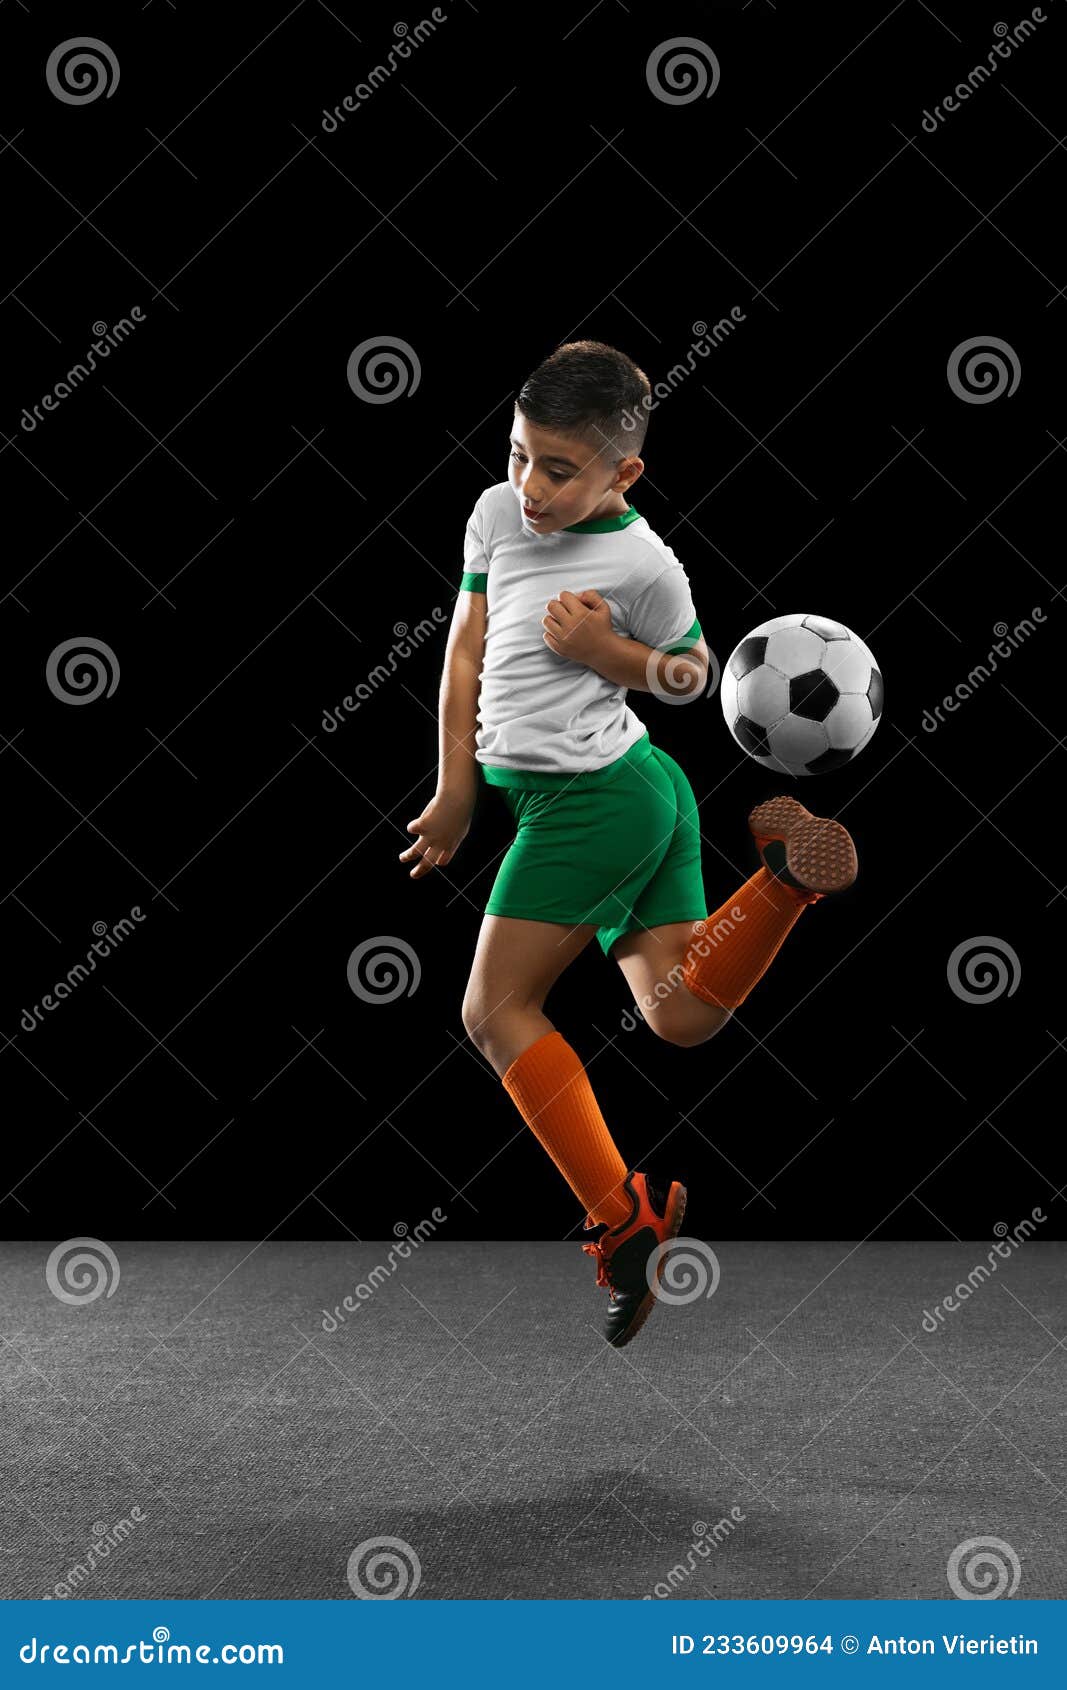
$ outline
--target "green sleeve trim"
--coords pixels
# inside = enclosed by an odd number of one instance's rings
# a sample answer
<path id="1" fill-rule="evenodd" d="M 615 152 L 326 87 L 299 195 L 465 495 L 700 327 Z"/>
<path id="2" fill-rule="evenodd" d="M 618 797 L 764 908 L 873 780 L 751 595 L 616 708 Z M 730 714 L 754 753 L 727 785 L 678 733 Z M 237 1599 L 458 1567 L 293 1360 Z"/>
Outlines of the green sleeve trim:
<path id="1" fill-rule="evenodd" d="M 688 653 L 697 639 L 703 636 L 699 620 L 695 620 L 688 632 L 684 637 L 684 642 L 665 649 L 665 655 L 684 655 Z"/>
<path id="2" fill-rule="evenodd" d="M 460 584 L 460 590 L 485 593 L 487 582 L 487 573 L 464 572 Z"/>

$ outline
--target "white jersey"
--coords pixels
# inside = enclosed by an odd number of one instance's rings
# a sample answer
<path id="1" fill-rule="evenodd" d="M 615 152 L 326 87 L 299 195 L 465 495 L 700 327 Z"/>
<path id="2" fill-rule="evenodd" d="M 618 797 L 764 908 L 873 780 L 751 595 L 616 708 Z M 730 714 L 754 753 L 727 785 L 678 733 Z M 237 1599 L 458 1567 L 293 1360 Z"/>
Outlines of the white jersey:
<path id="1" fill-rule="evenodd" d="M 648 730 L 626 701 L 626 690 L 587 666 L 553 652 L 545 642 L 542 622 L 549 598 L 593 588 L 609 603 L 614 632 L 665 651 L 689 649 L 700 632 L 688 579 L 680 560 L 635 510 L 539 536 L 525 528 L 517 495 L 507 480 L 483 491 L 467 523 L 462 588 L 487 593 L 486 639 L 477 715 L 476 756 L 489 783 L 522 786 L 522 771 L 563 777 L 603 769 L 624 755 Z"/>

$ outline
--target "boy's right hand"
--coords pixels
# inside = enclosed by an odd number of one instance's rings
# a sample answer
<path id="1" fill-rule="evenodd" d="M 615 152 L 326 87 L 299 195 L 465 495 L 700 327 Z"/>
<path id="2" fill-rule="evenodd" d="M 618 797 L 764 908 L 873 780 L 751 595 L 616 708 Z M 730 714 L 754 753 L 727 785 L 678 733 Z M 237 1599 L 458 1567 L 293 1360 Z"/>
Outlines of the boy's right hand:
<path id="1" fill-rule="evenodd" d="M 398 856 L 402 863 L 418 859 L 410 872 L 410 878 L 420 878 L 429 872 L 432 867 L 448 863 L 469 831 L 473 805 L 466 799 L 439 792 L 431 800 L 420 815 L 407 823 L 407 830 L 416 833 L 415 842 Z"/>

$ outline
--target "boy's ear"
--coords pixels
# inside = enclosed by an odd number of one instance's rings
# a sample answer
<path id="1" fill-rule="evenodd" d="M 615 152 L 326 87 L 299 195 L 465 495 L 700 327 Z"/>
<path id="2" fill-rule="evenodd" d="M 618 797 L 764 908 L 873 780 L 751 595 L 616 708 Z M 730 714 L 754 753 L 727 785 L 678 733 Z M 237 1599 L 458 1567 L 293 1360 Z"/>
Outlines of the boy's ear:
<path id="1" fill-rule="evenodd" d="M 624 459 L 619 468 L 616 484 L 617 491 L 625 492 L 633 485 L 643 472 L 645 466 L 643 460 L 638 457 Z"/>

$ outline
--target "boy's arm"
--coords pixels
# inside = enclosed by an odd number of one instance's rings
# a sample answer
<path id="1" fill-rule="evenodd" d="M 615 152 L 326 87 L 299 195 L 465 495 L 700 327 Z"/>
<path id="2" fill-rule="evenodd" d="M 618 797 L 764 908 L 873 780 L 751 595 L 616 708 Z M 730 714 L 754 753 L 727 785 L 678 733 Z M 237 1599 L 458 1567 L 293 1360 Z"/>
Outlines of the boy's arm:
<path id="1" fill-rule="evenodd" d="M 696 696 L 706 685 L 709 662 L 708 651 L 702 634 L 668 649 L 655 648 L 637 639 L 614 632 L 609 604 L 597 593 L 589 589 L 579 594 L 563 591 L 557 600 L 550 601 L 543 623 L 546 643 L 561 655 L 583 663 L 617 685 L 675 700 Z"/>
<path id="2" fill-rule="evenodd" d="M 398 856 L 401 863 L 413 863 L 408 875 L 415 880 L 448 863 L 468 832 L 478 793 L 479 767 L 475 756 L 478 698 L 484 653 L 487 612 L 485 591 L 460 590 L 450 627 L 440 690 L 439 717 L 439 766 L 436 792 L 419 815 L 407 823 L 407 831 L 415 836 L 413 844 Z"/>
<path id="3" fill-rule="evenodd" d="M 440 691 L 439 714 L 439 761 L 437 791 L 470 800 L 472 807 L 478 791 L 479 766 L 475 754 L 475 739 L 477 728 L 477 708 L 484 655 L 487 615 L 486 592 L 464 590 L 459 593 L 449 631 Z"/>
<path id="4" fill-rule="evenodd" d="M 415 861 L 409 877 L 419 879 L 433 868 L 449 862 L 469 830 L 479 788 L 480 769 L 476 756 L 477 711 L 488 621 L 486 589 L 490 555 L 482 522 L 486 512 L 486 493 L 481 494 L 469 516 L 464 537 L 464 569 L 449 631 L 439 697 L 439 752 L 437 790 L 420 814 L 407 823 L 407 831 L 415 836 L 414 843 L 399 855 L 402 862 Z"/>

